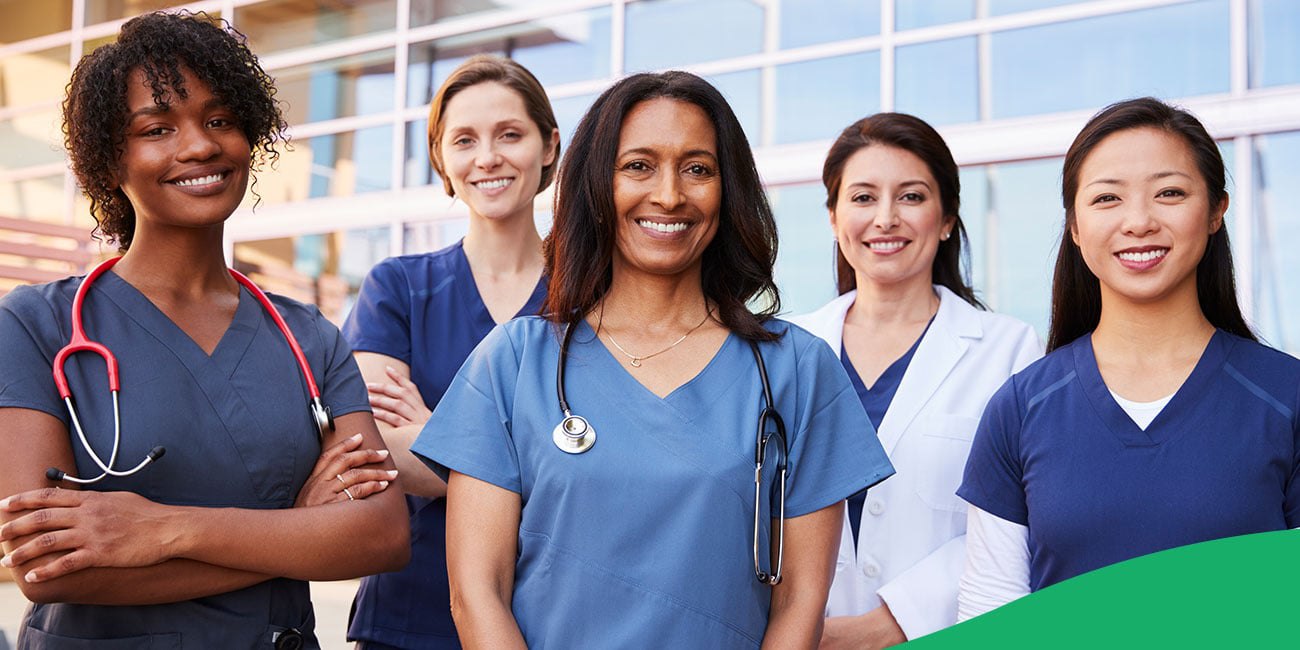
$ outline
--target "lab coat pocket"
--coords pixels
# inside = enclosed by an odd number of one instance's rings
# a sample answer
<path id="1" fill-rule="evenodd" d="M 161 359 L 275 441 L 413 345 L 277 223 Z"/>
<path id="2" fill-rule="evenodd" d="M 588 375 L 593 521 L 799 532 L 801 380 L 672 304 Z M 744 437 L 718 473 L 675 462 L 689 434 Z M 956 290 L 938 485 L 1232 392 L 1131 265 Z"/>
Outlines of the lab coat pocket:
<path id="1" fill-rule="evenodd" d="M 978 424 L 978 419 L 959 415 L 939 414 L 925 418 L 924 427 L 917 439 L 919 461 L 922 467 L 916 478 L 918 496 L 932 509 L 964 513 L 967 505 L 955 494 L 961 482 L 972 439 Z"/>
<path id="2" fill-rule="evenodd" d="M 16 646 L 25 650 L 179 650 L 182 646 L 180 633 L 153 634 L 111 639 L 94 639 L 66 637 L 43 631 L 27 625 L 21 632 Z"/>

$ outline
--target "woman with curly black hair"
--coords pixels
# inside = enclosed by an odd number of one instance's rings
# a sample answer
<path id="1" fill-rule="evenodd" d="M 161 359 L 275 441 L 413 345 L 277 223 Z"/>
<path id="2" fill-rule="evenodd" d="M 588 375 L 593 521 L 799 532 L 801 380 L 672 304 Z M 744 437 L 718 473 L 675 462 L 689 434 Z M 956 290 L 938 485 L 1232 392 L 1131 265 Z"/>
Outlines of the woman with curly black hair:
<path id="1" fill-rule="evenodd" d="M 20 631 L 19 648 L 254 647 L 317 647 L 307 581 L 340 579 L 396 569 L 406 561 L 408 542 L 400 490 L 386 490 L 396 475 L 369 413 L 365 384 L 340 333 L 313 308 L 281 297 L 269 299 L 224 264 L 223 225 L 243 199 L 252 172 L 274 156 L 285 126 L 272 83 L 238 34 L 201 15 L 155 13 L 126 22 L 117 41 L 86 56 L 75 69 L 64 107 L 66 142 L 75 174 L 91 201 L 99 232 L 124 252 L 86 276 L 14 290 L 0 304 L 0 495 L 0 536 L 7 566 L 33 604 Z M 85 322 L 86 335 L 117 355 L 63 354 Z"/>

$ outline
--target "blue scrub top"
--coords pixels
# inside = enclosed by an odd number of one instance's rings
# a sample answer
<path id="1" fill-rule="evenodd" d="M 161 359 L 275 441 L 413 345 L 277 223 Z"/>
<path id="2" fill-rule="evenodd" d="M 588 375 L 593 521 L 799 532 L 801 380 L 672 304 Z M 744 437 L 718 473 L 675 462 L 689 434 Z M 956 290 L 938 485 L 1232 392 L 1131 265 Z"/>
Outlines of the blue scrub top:
<path id="1" fill-rule="evenodd" d="M 991 399 L 976 434 L 959 496 L 984 511 L 1029 528 L 1030 587 L 1033 591 L 1104 566 L 1173 547 L 1224 537 L 1300 527 L 1300 360 L 1257 343 L 1217 330 L 1188 378 L 1144 432 L 1113 399 L 1098 370 L 1090 335 L 1075 340 L 1013 376 Z"/>
<path id="2" fill-rule="evenodd" d="M 771 589 L 757 582 L 753 568 L 754 464 L 756 425 L 764 402 L 757 367 L 748 343 L 732 334 L 703 371 L 663 399 L 646 389 L 612 356 L 585 322 L 578 324 L 568 356 L 565 391 L 573 412 L 588 419 L 599 436 L 589 452 L 566 454 L 552 443 L 552 431 L 562 418 L 555 387 L 559 347 L 556 327 L 537 316 L 515 320 L 494 330 L 467 361 L 411 450 L 444 475 L 452 469 L 520 494 L 522 505 L 512 611 L 531 648 L 620 648 L 624 647 L 757 648 L 766 631 Z M 840 364 L 825 342 L 780 320 L 767 325 L 783 337 L 761 345 L 777 409 L 786 423 L 789 447 L 786 516 L 792 518 L 826 508 L 894 473 Z M 773 485 L 774 462 L 767 464 L 765 485 Z M 777 504 L 764 501 L 763 510 L 776 517 Z"/>
<path id="3" fill-rule="evenodd" d="M 438 404 L 465 358 L 495 325 L 474 281 L 462 243 L 458 243 L 437 252 L 388 258 L 374 267 L 363 282 L 356 304 L 343 327 L 344 335 L 355 350 L 385 354 L 409 365 L 412 379 L 431 410 Z M 364 578 L 355 600 L 347 638 L 408 648 L 460 648 L 452 618 L 445 555 L 445 501 L 406 495 L 411 521 L 412 558 L 404 570 Z M 545 296 L 545 278 L 541 279 L 519 315 L 538 313 Z"/>
<path id="4" fill-rule="evenodd" d="M 165 445 L 167 455 L 132 477 L 110 477 L 81 489 L 134 492 L 161 504 L 269 509 L 291 507 L 321 452 L 317 430 L 309 411 L 305 382 L 283 334 L 253 296 L 242 288 L 233 322 L 210 357 L 144 295 L 110 270 L 95 281 L 84 302 L 83 323 L 89 337 L 106 345 L 117 356 L 120 371 L 121 443 L 117 468 L 132 468 L 154 445 Z M 273 635 L 292 626 L 305 634 L 307 648 L 318 647 L 307 583 L 280 578 L 233 592 L 171 604 L 147 606 L 32 605 L 20 632 L 18 648 L 143 648 L 147 647 L 270 648 Z M 70 338 L 71 305 L 79 277 L 33 287 L 18 287 L 0 302 L 0 406 L 40 410 L 69 423 L 69 416 L 51 378 L 51 360 Z M 336 416 L 369 409 L 365 387 L 349 348 L 336 329 L 313 307 L 274 295 L 270 297 L 303 349 L 325 402 Z M 93 447 L 106 459 L 113 445 L 112 403 L 102 358 L 79 352 L 65 366 L 83 428 Z M 76 474 L 86 478 L 100 472 L 71 432 Z"/>

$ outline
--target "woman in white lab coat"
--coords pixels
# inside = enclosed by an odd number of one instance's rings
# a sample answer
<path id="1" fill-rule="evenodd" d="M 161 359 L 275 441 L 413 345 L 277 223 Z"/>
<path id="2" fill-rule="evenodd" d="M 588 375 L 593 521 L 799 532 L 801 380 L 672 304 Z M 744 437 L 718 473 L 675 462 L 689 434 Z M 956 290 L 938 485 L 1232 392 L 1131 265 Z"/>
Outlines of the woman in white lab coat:
<path id="1" fill-rule="evenodd" d="M 1041 343 L 1031 327 L 1015 319 L 986 311 L 963 276 L 962 253 L 965 230 L 959 217 L 959 171 L 944 141 L 932 127 L 909 114 L 881 113 L 858 121 L 843 131 L 831 148 L 822 170 L 831 222 L 836 235 L 839 296 L 818 311 L 791 320 L 827 341 L 838 353 L 898 473 L 892 479 L 849 501 L 821 648 L 885 647 L 933 632 L 955 623 L 958 582 L 963 566 L 966 505 L 955 495 L 978 421 L 989 398 L 1009 376 L 1042 355 Z"/>

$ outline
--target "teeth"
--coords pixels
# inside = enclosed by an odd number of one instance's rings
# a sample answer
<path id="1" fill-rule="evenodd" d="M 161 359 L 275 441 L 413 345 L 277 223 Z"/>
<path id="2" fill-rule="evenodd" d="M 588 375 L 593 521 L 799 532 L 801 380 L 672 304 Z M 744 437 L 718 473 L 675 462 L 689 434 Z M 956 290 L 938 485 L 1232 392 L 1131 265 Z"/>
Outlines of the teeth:
<path id="1" fill-rule="evenodd" d="M 640 226 L 652 229 L 662 233 L 673 233 L 685 230 L 689 225 L 685 223 L 677 223 L 667 224 L 655 222 L 648 220 L 637 220 L 636 223 Z"/>
<path id="2" fill-rule="evenodd" d="M 908 242 L 904 241 L 886 241 L 882 242 L 869 242 L 868 245 L 870 249 L 874 251 L 889 252 L 895 251 L 900 249 Z"/>
<path id="3" fill-rule="evenodd" d="M 498 189 L 506 187 L 511 183 L 513 179 L 494 179 L 496 180 L 491 180 L 474 183 L 475 186 L 481 189 Z"/>
<path id="4" fill-rule="evenodd" d="M 1143 252 L 1121 252 L 1117 254 L 1121 260 L 1133 262 L 1145 262 L 1160 258 L 1167 254 L 1167 249 L 1157 249 Z"/>
<path id="5" fill-rule="evenodd" d="M 214 174 L 197 178 L 175 181 L 175 184 L 179 186 L 194 186 L 205 185 L 215 183 L 220 181 L 223 175 L 221 174 Z"/>

